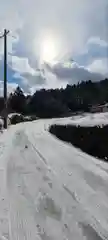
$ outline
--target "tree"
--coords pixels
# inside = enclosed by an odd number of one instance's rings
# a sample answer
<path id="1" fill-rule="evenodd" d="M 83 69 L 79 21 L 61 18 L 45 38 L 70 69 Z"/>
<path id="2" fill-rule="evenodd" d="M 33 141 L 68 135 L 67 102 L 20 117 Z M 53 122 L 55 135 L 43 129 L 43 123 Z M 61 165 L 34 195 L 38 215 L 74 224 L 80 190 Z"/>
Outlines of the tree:
<path id="1" fill-rule="evenodd" d="M 23 113 L 24 113 L 25 110 L 26 98 L 24 95 L 24 94 L 20 87 L 18 86 L 13 94 L 10 95 L 9 100 L 9 106 L 11 106 L 11 109 L 16 112 Z"/>
<path id="2" fill-rule="evenodd" d="M 97 82 L 92 82 L 91 80 L 87 81 L 83 81 L 75 85 L 70 85 L 68 84 L 65 89 L 61 88 L 62 89 L 47 89 L 49 90 L 43 89 L 37 91 L 32 95 L 30 95 L 25 97 L 23 92 L 19 86 L 17 88 L 14 93 L 10 95 L 9 102 L 12 110 L 24 114 L 32 114 L 36 115 L 40 117 L 55 117 L 66 116 L 71 113 L 69 112 L 85 111 L 89 111 L 89 107 L 93 105 L 94 104 L 102 104 L 106 102 L 108 102 L 108 79 L 107 79 Z"/>

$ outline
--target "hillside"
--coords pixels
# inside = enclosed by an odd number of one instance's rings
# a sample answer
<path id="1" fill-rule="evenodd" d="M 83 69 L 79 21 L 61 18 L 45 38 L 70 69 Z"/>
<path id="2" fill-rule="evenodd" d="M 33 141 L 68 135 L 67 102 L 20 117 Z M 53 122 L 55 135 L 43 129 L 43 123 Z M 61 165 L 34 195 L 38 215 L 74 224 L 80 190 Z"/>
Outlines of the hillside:
<path id="1" fill-rule="evenodd" d="M 108 101 L 108 79 L 98 82 L 87 81 L 85 82 L 83 81 L 75 85 L 67 85 L 66 88 L 56 89 L 42 89 L 37 91 L 32 95 L 25 96 L 23 92 L 20 87 L 17 87 L 17 88 L 14 93 L 9 96 L 8 103 L 8 113 L 14 111 L 14 112 L 18 112 L 27 115 L 35 115 L 38 117 L 44 118 L 59 117 L 69 116 L 74 112 L 80 111 L 89 112 L 92 105 L 99 104 L 103 104 Z M 0 111 L 2 111 L 3 107 L 3 99 L 1 99 L 0 104 Z"/>

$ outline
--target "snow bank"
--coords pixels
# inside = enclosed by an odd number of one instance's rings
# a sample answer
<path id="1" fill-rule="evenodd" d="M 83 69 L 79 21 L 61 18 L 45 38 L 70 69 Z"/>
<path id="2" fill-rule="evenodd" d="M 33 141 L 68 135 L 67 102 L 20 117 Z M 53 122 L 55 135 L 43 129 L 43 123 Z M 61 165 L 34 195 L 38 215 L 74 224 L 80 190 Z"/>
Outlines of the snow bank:
<path id="1" fill-rule="evenodd" d="M 2 118 L 0 116 L 0 130 L 4 129 L 3 128 L 4 122 Z"/>
<path id="2" fill-rule="evenodd" d="M 86 126 L 94 126 L 99 125 L 99 126 L 103 125 L 107 125 L 108 123 L 108 112 L 104 113 L 102 113 L 90 114 L 92 113 L 88 114 L 86 113 L 81 115 L 75 116 L 74 116 L 67 118 L 56 119 L 56 124 L 64 125 L 67 124 L 75 125 Z"/>
<path id="3" fill-rule="evenodd" d="M 16 115 L 20 116 L 22 114 L 18 113 L 12 113 L 8 114 L 9 119 L 10 118 Z"/>
<path id="4" fill-rule="evenodd" d="M 18 113 L 10 113 L 8 116 L 8 117 L 10 120 L 11 124 L 16 124 L 21 122 L 32 121 L 39 119 L 34 115 L 29 116 L 25 116 L 25 115 Z"/>

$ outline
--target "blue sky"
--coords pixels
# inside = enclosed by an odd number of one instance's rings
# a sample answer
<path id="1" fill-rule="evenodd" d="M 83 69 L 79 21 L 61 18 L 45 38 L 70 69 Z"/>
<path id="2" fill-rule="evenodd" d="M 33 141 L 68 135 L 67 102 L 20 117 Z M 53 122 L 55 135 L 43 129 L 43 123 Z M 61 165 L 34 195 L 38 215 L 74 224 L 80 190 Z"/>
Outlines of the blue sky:
<path id="1" fill-rule="evenodd" d="M 40 88 L 50 88 L 65 87 L 67 83 L 73 84 L 81 80 L 86 80 L 90 79 L 94 81 L 100 80 L 108 76 L 107 58 L 108 48 L 108 36 L 107 31 L 108 7 L 107 0 L 61 0 L 54 0 L 56 1 L 48 0 L 43 1 L 41 0 L 21 0 L 17 1 L 11 0 L 1 0 L 0 5 L 0 30 L 2 34 L 4 28 L 10 29 L 10 34 L 8 37 L 8 91 L 9 93 L 15 89 L 18 83 L 22 87 L 25 93 L 31 93 Z M 0 39 L 0 96 L 3 92 L 3 41 Z M 75 59 L 69 65 L 70 59 Z M 38 70 L 44 68 L 44 72 Z"/>

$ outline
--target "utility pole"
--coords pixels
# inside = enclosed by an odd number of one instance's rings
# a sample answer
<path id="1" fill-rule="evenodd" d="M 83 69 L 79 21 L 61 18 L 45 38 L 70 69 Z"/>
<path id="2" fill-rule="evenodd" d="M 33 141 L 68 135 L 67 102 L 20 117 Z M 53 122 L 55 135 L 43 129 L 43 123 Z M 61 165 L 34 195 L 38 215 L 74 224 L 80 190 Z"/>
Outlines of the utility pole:
<path id="1" fill-rule="evenodd" d="M 9 32 L 9 30 L 8 32 L 5 28 L 4 30 L 4 34 L 1 36 L 0 37 L 0 38 L 4 38 L 4 128 L 7 129 L 7 114 L 8 116 L 7 109 L 7 36 Z"/>

